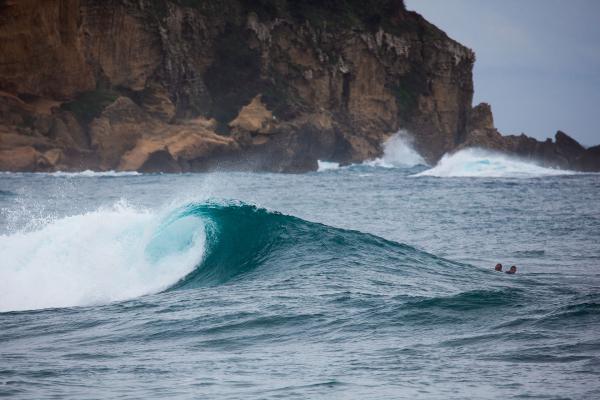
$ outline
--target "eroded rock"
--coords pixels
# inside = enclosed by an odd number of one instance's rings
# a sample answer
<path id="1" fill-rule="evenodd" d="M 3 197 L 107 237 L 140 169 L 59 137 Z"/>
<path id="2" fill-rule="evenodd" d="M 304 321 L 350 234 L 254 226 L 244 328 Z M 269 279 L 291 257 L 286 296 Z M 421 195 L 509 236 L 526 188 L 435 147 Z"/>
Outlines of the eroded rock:
<path id="1" fill-rule="evenodd" d="M 0 150 L 0 170 L 13 172 L 26 171 L 37 171 L 38 161 L 40 157 L 40 153 L 30 146 L 13 147 L 9 150 Z"/>
<path id="2" fill-rule="evenodd" d="M 243 107 L 235 119 L 229 123 L 229 127 L 233 130 L 245 131 L 255 134 L 269 134 L 273 123 L 273 115 L 264 104 L 261 99 L 261 95 L 256 95 L 249 104 Z"/>

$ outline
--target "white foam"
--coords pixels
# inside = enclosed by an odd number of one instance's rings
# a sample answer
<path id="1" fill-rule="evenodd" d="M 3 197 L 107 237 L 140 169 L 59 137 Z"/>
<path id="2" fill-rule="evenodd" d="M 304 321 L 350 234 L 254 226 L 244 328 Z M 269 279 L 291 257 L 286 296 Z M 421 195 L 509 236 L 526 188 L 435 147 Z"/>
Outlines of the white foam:
<path id="1" fill-rule="evenodd" d="M 422 156 L 414 149 L 412 136 L 404 130 L 400 130 L 389 138 L 384 144 L 384 153 L 382 157 L 376 159 L 364 161 L 360 166 L 379 168 L 408 168 L 420 165 L 427 165 Z M 347 167 L 341 167 L 339 163 L 318 160 L 318 172 L 336 170 L 341 168 L 356 167 L 356 163 Z"/>
<path id="2" fill-rule="evenodd" d="M 499 153 L 477 148 L 468 148 L 449 155 L 445 154 L 435 167 L 415 175 L 416 176 L 451 177 L 478 177 L 501 178 L 528 178 L 541 176 L 568 175 L 577 174 L 573 171 L 548 168 L 543 167 L 531 162 L 522 160 L 518 158 Z"/>
<path id="3" fill-rule="evenodd" d="M 328 171 L 332 170 L 336 170 L 340 168 L 340 164 L 336 162 L 330 162 L 318 160 L 318 172 Z"/>
<path id="4" fill-rule="evenodd" d="M 130 176 L 134 176 L 141 175 L 138 171 L 116 171 L 112 170 L 108 171 L 99 171 L 86 170 L 79 172 L 67 172 L 59 171 L 48 174 L 56 177 L 113 177 Z"/>
<path id="5" fill-rule="evenodd" d="M 0 311 L 6 311 L 89 305 L 129 299 L 166 289 L 193 270 L 202 259 L 204 252 L 204 228 L 201 220 L 194 216 L 181 217 L 165 224 L 164 216 L 147 211 L 136 210 L 129 207 L 117 206 L 108 210 L 102 210 L 56 220 L 35 231 L 0 235 Z"/>
<path id="6" fill-rule="evenodd" d="M 384 144 L 384 153 L 382 157 L 377 159 L 364 162 L 363 165 L 385 168 L 407 168 L 419 165 L 427 165 L 427 164 L 421 155 L 414 149 L 412 136 L 408 132 L 401 130 L 389 138 Z"/>

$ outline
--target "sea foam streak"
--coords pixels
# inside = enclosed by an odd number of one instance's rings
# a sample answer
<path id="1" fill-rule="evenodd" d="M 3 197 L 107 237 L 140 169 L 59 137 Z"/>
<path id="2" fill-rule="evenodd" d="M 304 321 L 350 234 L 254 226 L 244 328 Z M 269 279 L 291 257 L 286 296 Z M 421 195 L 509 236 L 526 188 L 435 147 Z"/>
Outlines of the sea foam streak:
<path id="1" fill-rule="evenodd" d="M 564 175 L 571 175 L 577 173 L 573 171 L 563 170 L 542 167 L 531 162 L 524 161 L 517 158 L 494 152 L 477 148 L 468 148 L 449 155 L 445 154 L 435 167 L 415 175 L 416 176 L 451 177 L 479 177 L 502 178 L 528 178 L 541 176 Z"/>
<path id="2" fill-rule="evenodd" d="M 116 171 L 112 170 L 108 171 L 99 171 L 85 170 L 80 172 L 67 172 L 59 171 L 47 174 L 56 177 L 113 177 L 134 176 L 141 175 L 138 171 Z"/>
<path id="3" fill-rule="evenodd" d="M 0 268 L 0 311 L 7 311 L 88 305 L 128 299 L 164 290 L 192 271 L 201 261 L 204 254 L 205 233 L 202 220 L 194 216 L 180 216 L 172 213 L 166 216 L 121 206 L 107 210 L 102 210 L 56 220 L 35 231 L 0 235 L 0 253 L 2 257 Z"/>

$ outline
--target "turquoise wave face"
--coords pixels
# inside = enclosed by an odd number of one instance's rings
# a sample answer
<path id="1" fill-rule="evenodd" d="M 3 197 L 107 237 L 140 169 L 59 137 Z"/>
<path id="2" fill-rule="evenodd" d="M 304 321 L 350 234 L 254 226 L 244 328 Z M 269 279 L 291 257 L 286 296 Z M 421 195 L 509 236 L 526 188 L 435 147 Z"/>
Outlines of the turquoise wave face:
<path id="1" fill-rule="evenodd" d="M 186 289 L 219 285 L 238 280 L 296 279 L 301 276 L 308 280 L 329 275 L 334 279 L 355 277 L 357 282 L 382 283 L 391 277 L 399 284 L 401 294 L 411 297 L 427 296 L 434 292 L 442 296 L 450 295 L 474 280 L 481 279 L 487 274 L 469 265 L 451 262 L 410 246 L 357 231 L 340 229 L 240 203 L 205 203 L 201 204 L 190 204 L 176 211 L 176 219 L 183 221 L 195 218 L 203 220 L 206 238 L 205 255 L 201 263 L 188 275 L 169 290 Z"/>

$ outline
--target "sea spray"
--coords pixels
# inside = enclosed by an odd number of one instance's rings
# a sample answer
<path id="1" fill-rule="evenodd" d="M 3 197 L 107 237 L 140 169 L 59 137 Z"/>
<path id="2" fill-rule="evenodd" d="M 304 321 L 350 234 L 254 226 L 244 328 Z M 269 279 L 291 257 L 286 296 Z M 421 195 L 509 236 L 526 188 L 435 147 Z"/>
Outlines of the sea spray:
<path id="1" fill-rule="evenodd" d="M 336 170 L 340 168 L 340 164 L 336 162 L 330 162 L 318 160 L 318 171 L 321 172 L 333 170 Z"/>
<path id="2" fill-rule="evenodd" d="M 528 178 L 542 176 L 565 175 L 571 175 L 576 173 L 572 171 L 547 168 L 537 165 L 530 161 L 526 161 L 510 156 L 496 152 L 475 148 L 467 148 L 451 154 L 445 154 L 435 167 L 414 175 L 418 176 L 449 177 L 474 177 L 497 178 Z"/>
<path id="3" fill-rule="evenodd" d="M 363 166 L 389 169 L 393 168 L 409 168 L 421 165 L 428 165 L 423 158 L 415 149 L 413 143 L 414 139 L 406 130 L 400 130 L 395 134 L 388 138 L 384 144 L 384 153 L 382 157 L 366 161 L 359 165 Z M 329 162 L 318 160 L 318 171 L 321 172 L 340 169 L 340 164 L 335 162 Z"/>
<path id="4" fill-rule="evenodd" d="M 120 204 L 110 208 L 55 220 L 34 231 L 22 231 L 0 236 L 0 253 L 3 259 L 0 268 L 0 311 L 7 311 L 88 305 L 128 299 L 160 291 L 172 285 L 191 271 L 201 261 L 204 254 L 204 224 L 197 216 L 179 215 L 177 210 L 167 215 L 136 209 Z"/>
<path id="5" fill-rule="evenodd" d="M 428 165 L 423 158 L 415 149 L 413 145 L 413 138 L 406 130 L 400 130 L 389 138 L 384 144 L 384 153 L 382 157 L 370 161 L 366 161 L 364 165 L 387 168 L 404 168 L 413 167 L 419 165 Z"/>

